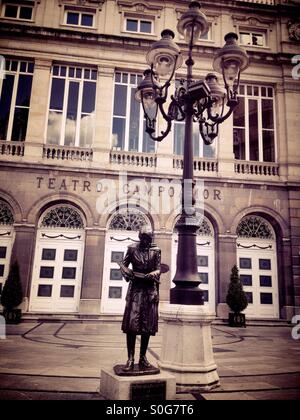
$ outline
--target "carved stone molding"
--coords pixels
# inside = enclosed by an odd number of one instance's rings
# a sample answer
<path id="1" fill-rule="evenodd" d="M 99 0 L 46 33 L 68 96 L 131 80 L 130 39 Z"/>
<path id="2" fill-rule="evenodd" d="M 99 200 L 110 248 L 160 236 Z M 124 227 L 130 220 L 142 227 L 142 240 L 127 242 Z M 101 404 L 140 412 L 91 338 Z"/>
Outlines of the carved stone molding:
<path id="1" fill-rule="evenodd" d="M 64 5 L 77 6 L 90 6 L 98 8 L 100 10 L 102 10 L 103 5 L 105 1 L 106 0 L 59 0 L 59 5 L 60 7 Z"/>
<path id="2" fill-rule="evenodd" d="M 163 6 L 152 5 L 147 1 L 137 1 L 133 2 L 128 0 L 118 0 L 117 3 L 119 9 L 119 13 L 128 12 L 144 13 L 149 14 L 155 15 L 159 18 L 161 17 L 161 13 L 163 9 Z"/>
<path id="3" fill-rule="evenodd" d="M 300 21 L 299 19 L 296 21 L 289 21 L 288 24 L 289 39 L 293 41 L 299 42 L 300 40 Z"/>

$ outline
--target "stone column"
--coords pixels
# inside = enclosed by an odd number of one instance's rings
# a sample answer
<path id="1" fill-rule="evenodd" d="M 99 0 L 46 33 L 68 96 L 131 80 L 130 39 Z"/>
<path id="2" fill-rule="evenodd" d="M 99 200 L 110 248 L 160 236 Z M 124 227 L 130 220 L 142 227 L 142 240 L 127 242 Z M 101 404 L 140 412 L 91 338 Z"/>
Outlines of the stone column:
<path id="1" fill-rule="evenodd" d="M 21 280 L 22 284 L 24 300 L 23 301 L 22 308 L 23 312 L 28 310 L 28 306 L 30 295 L 31 279 L 34 256 L 35 248 L 35 243 L 36 231 L 35 226 L 29 225 L 15 224 L 14 226 L 15 238 L 13 247 L 12 252 L 11 262 L 17 261 L 19 263 Z"/>
<path id="2" fill-rule="evenodd" d="M 217 286 L 218 295 L 217 300 L 217 316 L 221 318 L 227 319 L 228 317 L 229 309 L 226 303 L 226 299 L 230 278 L 232 267 L 237 264 L 236 241 L 237 236 L 233 235 L 219 235 L 219 243 L 217 255 L 218 255 L 219 280 L 219 284 Z"/>
<path id="3" fill-rule="evenodd" d="M 45 59 L 35 59 L 35 66 L 33 78 L 31 100 L 25 147 L 25 157 L 36 162 L 41 162 L 43 154 L 43 145 L 46 141 L 45 136 L 47 123 L 46 118 L 48 110 L 49 91 L 52 61 Z"/>
<path id="4" fill-rule="evenodd" d="M 282 300 L 280 303 L 281 314 L 281 318 L 291 321 L 291 320 L 295 313 L 295 295 L 297 292 L 300 296 L 300 276 L 293 276 L 292 259 L 292 253 L 291 240 L 288 238 L 283 238 L 281 247 L 280 251 L 281 255 L 279 256 L 281 257 L 280 261 L 282 261 L 281 274 L 278 269 L 278 275 L 282 274 L 283 282 L 281 289 L 279 283 L 279 287 L 281 290 Z M 298 240 L 298 241 L 300 245 L 300 241 Z M 280 269 L 280 265 L 278 268 Z"/>
<path id="5" fill-rule="evenodd" d="M 289 192 L 290 221 L 291 227 L 291 240 L 292 262 L 292 270 L 293 282 L 295 301 L 295 314 L 300 316 L 300 196 L 299 191 L 296 187 L 295 189 Z"/>
<path id="6" fill-rule="evenodd" d="M 85 253 L 83 271 L 82 289 L 81 291 L 80 308 L 79 312 L 82 314 L 91 314 L 100 315 L 100 310 L 101 295 L 103 280 L 104 255 L 105 247 L 105 238 L 106 232 L 98 229 L 89 229 L 86 231 L 85 248 Z"/>
<path id="7" fill-rule="evenodd" d="M 98 69 L 98 75 L 97 92 L 96 105 L 95 128 L 95 134 L 93 148 L 94 153 L 93 162 L 96 167 L 109 165 L 109 159 L 111 147 L 110 141 L 111 137 L 112 127 L 113 103 L 114 81 L 114 75 L 115 71 L 114 67 L 107 67 L 100 65 Z"/>

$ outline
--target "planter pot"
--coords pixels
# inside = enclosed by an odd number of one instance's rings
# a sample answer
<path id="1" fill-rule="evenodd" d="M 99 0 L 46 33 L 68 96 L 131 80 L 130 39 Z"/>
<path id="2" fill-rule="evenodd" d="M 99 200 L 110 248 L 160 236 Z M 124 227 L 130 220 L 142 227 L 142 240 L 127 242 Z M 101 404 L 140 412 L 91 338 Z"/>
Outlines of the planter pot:
<path id="1" fill-rule="evenodd" d="M 19 324 L 21 321 L 21 316 L 22 312 L 21 309 L 11 309 L 13 310 L 4 309 L 3 311 L 3 315 L 5 319 L 7 324 Z"/>
<path id="2" fill-rule="evenodd" d="M 232 327 L 242 327 L 246 328 L 246 319 L 245 314 L 239 313 L 229 313 L 229 326 Z"/>

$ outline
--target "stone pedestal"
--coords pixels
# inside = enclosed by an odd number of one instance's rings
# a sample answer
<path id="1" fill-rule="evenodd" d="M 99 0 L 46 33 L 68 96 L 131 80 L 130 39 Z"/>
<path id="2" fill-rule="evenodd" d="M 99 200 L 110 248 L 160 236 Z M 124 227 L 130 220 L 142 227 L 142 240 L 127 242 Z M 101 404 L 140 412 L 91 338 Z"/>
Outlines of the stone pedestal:
<path id="1" fill-rule="evenodd" d="M 175 377 L 167 373 L 162 373 L 154 375 L 140 376 L 117 376 L 112 369 L 108 370 L 104 368 L 101 372 L 100 392 L 102 396 L 108 400 L 134 400 L 145 401 L 168 400 L 174 400 L 176 395 L 176 384 Z"/>
<path id="2" fill-rule="evenodd" d="M 204 306 L 171 305 L 169 304 L 161 308 L 160 317 L 164 322 L 162 350 L 160 359 L 158 365 L 162 373 L 170 373 L 176 377 L 177 391 L 183 392 L 202 391 L 207 391 L 219 386 L 219 379 L 213 353 L 211 330 L 211 324 L 215 317 L 214 313 L 209 313 Z"/>

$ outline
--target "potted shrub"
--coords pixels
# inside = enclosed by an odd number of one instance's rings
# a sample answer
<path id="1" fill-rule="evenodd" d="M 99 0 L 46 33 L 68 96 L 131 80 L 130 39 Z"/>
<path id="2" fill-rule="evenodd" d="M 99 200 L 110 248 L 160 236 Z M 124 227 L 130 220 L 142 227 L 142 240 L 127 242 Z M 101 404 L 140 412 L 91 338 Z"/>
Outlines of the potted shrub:
<path id="1" fill-rule="evenodd" d="M 226 300 L 227 305 L 231 308 L 232 313 L 229 313 L 229 325 L 232 327 L 246 327 L 246 323 L 245 314 L 240 313 L 247 308 L 248 304 L 247 297 L 243 289 L 243 286 L 239 276 L 239 271 L 237 266 L 235 265 L 232 269 L 227 297 Z"/>
<path id="2" fill-rule="evenodd" d="M 4 308 L 3 314 L 7 323 L 11 323 L 15 324 L 20 323 L 21 319 L 21 309 L 15 309 L 23 302 L 23 296 L 22 287 L 18 262 L 14 262 L 10 267 L 10 271 L 2 292 L 1 297 L 1 303 Z"/>

